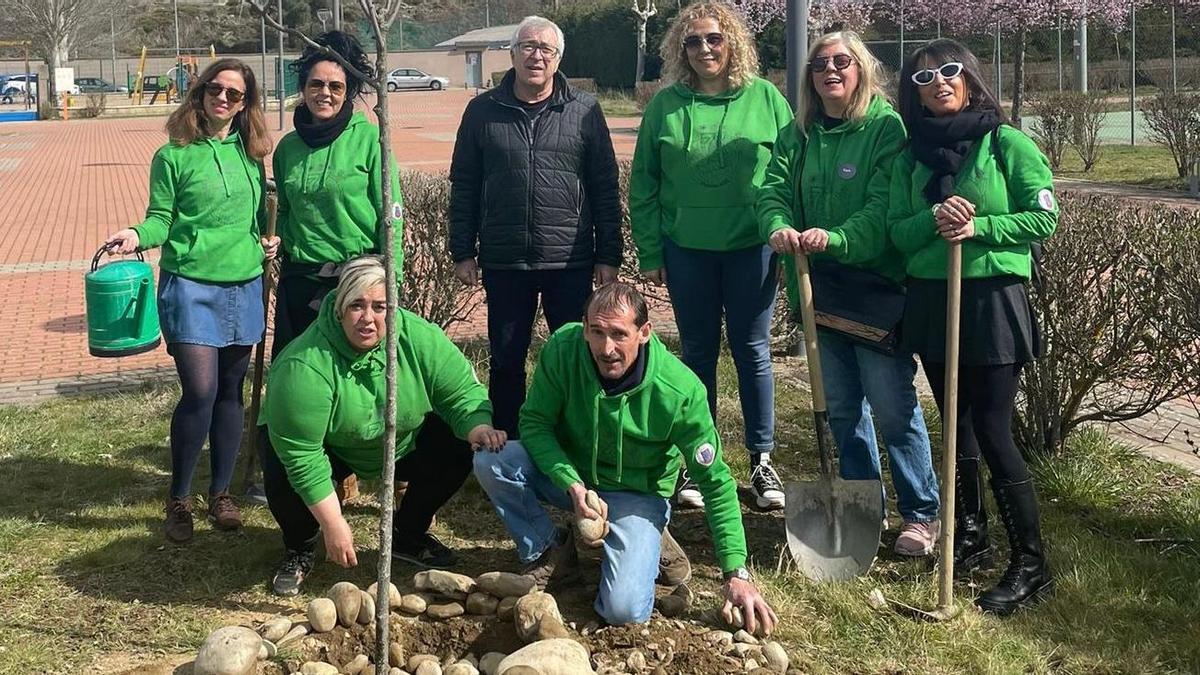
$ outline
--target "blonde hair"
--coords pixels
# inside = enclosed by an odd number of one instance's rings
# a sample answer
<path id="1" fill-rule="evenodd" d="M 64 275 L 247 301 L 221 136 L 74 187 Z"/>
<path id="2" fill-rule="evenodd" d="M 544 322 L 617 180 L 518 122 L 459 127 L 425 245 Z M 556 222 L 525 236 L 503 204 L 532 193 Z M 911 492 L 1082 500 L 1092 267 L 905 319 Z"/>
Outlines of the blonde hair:
<path id="1" fill-rule="evenodd" d="M 809 52 L 805 65 L 805 84 L 800 90 L 797 105 L 796 123 L 802 133 L 807 134 L 808 127 L 816 120 L 818 113 L 824 110 L 823 103 L 815 89 L 811 72 L 807 71 L 807 65 L 821 50 L 830 45 L 837 44 L 844 46 L 854 62 L 853 67 L 858 68 L 859 82 L 843 115 L 844 120 L 855 122 L 864 119 L 873 96 L 888 97 L 883 88 L 884 77 L 882 67 L 878 60 L 867 48 L 858 34 L 852 31 L 839 31 L 826 34 L 815 41 Z"/>
<path id="2" fill-rule="evenodd" d="M 722 33 L 728 54 L 726 77 L 730 88 L 736 89 L 745 86 L 758 74 L 759 64 L 753 37 L 740 16 L 726 2 L 696 2 L 679 11 L 663 39 L 659 49 L 663 64 L 662 71 L 666 79 L 682 83 L 694 90 L 698 87 L 698 79 L 688 60 L 683 39 L 692 22 L 707 18 L 715 19 Z"/>
<path id="3" fill-rule="evenodd" d="M 209 65 L 190 86 L 181 104 L 169 117 L 165 126 L 171 141 L 177 145 L 185 146 L 211 135 L 204 107 L 205 86 L 216 78 L 221 72 L 232 71 L 240 74 L 245 84 L 243 107 L 235 116 L 231 126 L 238 131 L 240 141 L 247 155 L 259 162 L 270 152 L 272 143 L 266 127 L 262 98 L 254 72 L 247 64 L 237 58 L 223 58 Z"/>
<path id="4" fill-rule="evenodd" d="M 342 318 L 348 306 L 372 288 L 385 284 L 386 278 L 382 256 L 371 254 L 355 258 L 346 263 L 341 270 L 337 287 L 334 306 L 337 317 Z"/>

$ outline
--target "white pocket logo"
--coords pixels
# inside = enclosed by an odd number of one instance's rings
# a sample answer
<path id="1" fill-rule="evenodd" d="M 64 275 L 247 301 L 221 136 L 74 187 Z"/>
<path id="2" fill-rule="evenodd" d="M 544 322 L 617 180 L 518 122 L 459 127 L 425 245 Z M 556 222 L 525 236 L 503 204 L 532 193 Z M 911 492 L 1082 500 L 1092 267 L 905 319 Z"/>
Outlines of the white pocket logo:
<path id="1" fill-rule="evenodd" d="M 1052 192 L 1048 189 L 1042 189 L 1038 194 L 1037 198 L 1039 206 L 1040 206 L 1047 211 L 1053 211 L 1055 208 L 1055 200 Z"/>
<path id="2" fill-rule="evenodd" d="M 391 210 L 391 215 L 392 219 L 397 220 L 401 220 L 403 213 L 402 206 L 400 202 L 393 202 Z"/>
<path id="3" fill-rule="evenodd" d="M 698 464 L 708 467 L 712 465 L 715 460 L 716 455 L 714 446 L 709 443 L 704 443 L 697 448 L 695 452 L 695 459 Z"/>

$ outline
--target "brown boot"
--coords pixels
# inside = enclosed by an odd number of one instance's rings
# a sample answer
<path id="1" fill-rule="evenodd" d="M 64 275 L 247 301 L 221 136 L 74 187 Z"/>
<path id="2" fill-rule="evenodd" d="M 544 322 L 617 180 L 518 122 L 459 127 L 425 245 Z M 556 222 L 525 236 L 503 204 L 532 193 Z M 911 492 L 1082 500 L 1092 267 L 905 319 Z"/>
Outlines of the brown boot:
<path id="1" fill-rule="evenodd" d="M 176 543 L 184 543 L 190 541 L 193 536 L 193 526 L 192 501 L 190 497 L 170 498 L 164 510 L 166 514 L 165 525 L 165 535 L 169 542 Z"/>
<path id="2" fill-rule="evenodd" d="M 690 562 L 686 554 L 670 533 L 668 528 L 664 527 L 662 534 L 659 565 L 659 575 L 656 582 L 665 586 L 678 586 L 688 581 L 691 576 L 691 569 Z"/>
<path id="3" fill-rule="evenodd" d="M 357 479 L 356 475 L 352 474 L 339 481 L 335 481 L 335 491 L 338 497 L 340 503 L 344 505 L 348 501 L 356 498 L 359 494 Z"/>
<path id="4" fill-rule="evenodd" d="M 240 511 L 227 491 L 210 496 L 207 517 L 208 521 L 218 530 L 230 531 L 238 529 L 242 526 L 242 519 Z"/>
<path id="5" fill-rule="evenodd" d="M 557 533 L 555 542 L 545 549 L 539 557 L 525 566 L 522 575 L 532 579 L 541 591 L 551 586 L 559 587 L 578 578 L 579 570 L 579 562 L 573 535 L 573 528 L 560 528 Z"/>

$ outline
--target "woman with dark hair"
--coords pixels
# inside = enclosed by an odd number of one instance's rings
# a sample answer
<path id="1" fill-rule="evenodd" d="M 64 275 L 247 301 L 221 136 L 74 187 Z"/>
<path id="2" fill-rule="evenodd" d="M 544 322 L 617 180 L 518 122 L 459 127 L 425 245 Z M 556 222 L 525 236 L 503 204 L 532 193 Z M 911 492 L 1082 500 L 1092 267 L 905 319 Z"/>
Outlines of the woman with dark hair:
<path id="1" fill-rule="evenodd" d="M 150 173 L 150 197 L 145 220 L 140 225 L 116 232 L 105 241 L 111 253 L 125 253 L 162 246 L 158 300 L 162 330 L 179 375 L 182 393 L 171 420 L 172 481 L 166 509 L 165 536 L 175 544 L 193 538 L 191 479 L 205 439 L 209 439 L 211 471 L 207 517 L 217 529 L 232 530 L 241 526 L 241 514 L 228 493 L 242 436 L 243 420 L 242 387 L 253 346 L 263 338 L 262 261 L 274 256 L 278 241 L 259 238 L 263 217 L 264 157 L 271 149 L 254 72 L 239 59 L 219 59 L 203 71 L 165 125 L 171 140 L 153 156 Z"/>
<path id="2" fill-rule="evenodd" d="M 899 107 L 911 140 L 892 170 L 889 217 L 891 239 L 906 258 L 909 291 L 901 328 L 904 345 L 920 357 L 940 410 L 944 401 L 946 277 L 949 246 L 961 245 L 963 278 L 958 402 L 955 558 L 956 570 L 966 573 L 989 564 L 993 554 L 987 533 L 979 458 L 981 453 L 991 475 L 991 486 L 1011 544 L 1011 564 L 996 586 L 980 595 L 976 602 L 982 610 L 1003 615 L 1046 598 L 1054 591 L 1040 532 L 1038 508 L 1031 475 L 1010 431 L 1021 367 L 1041 354 L 1040 337 L 1025 285 L 1034 269 L 1031 248 L 1055 232 L 1059 215 L 1048 162 L 1032 140 L 1008 124 L 996 98 L 983 82 L 975 55 L 956 41 L 939 39 L 914 52 L 906 61 L 900 75 Z"/>

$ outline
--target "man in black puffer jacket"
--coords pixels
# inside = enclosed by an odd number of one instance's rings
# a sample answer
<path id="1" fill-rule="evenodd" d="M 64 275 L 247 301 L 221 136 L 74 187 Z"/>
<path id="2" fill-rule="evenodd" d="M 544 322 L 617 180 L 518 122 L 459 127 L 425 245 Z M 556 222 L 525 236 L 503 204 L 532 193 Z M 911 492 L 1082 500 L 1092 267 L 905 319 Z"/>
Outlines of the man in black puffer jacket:
<path id="1" fill-rule="evenodd" d="M 498 86 L 469 102 L 459 127 L 450 173 L 452 183 L 449 246 L 458 280 L 470 286 L 482 281 L 487 298 L 489 339 L 491 351 L 489 391 L 495 425 L 516 439 L 518 412 L 525 398 L 525 364 L 539 298 L 551 333 L 566 323 L 579 320 L 594 280 L 597 286 L 615 280 L 622 250 L 618 171 L 610 135 L 601 107 L 592 95 L 572 89 L 557 71 L 563 48 L 562 31 L 548 19 L 527 16 L 517 27 L 511 49 L 513 67 Z"/>

